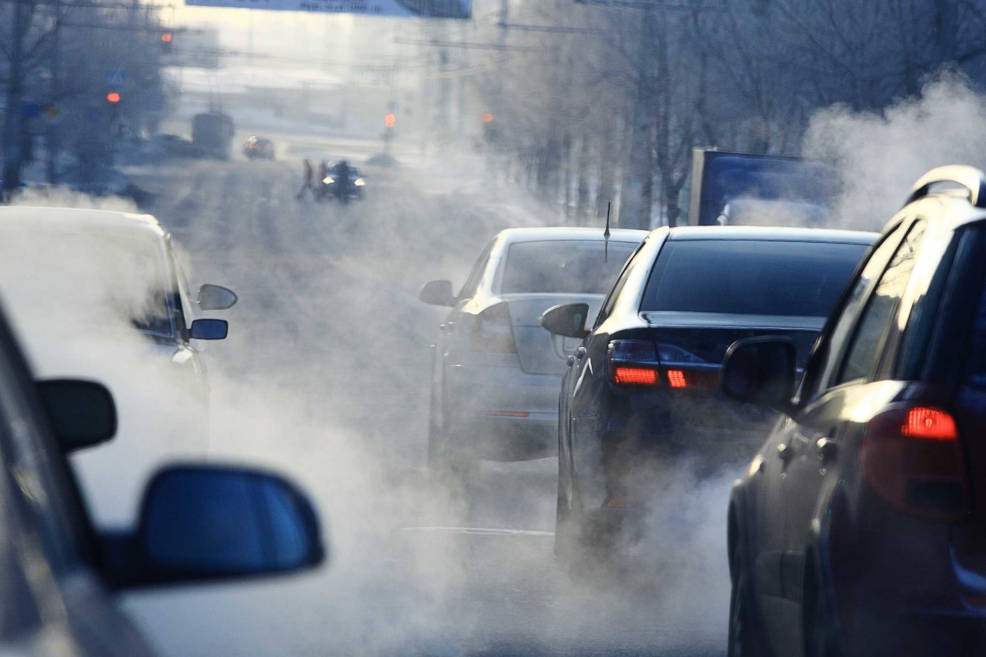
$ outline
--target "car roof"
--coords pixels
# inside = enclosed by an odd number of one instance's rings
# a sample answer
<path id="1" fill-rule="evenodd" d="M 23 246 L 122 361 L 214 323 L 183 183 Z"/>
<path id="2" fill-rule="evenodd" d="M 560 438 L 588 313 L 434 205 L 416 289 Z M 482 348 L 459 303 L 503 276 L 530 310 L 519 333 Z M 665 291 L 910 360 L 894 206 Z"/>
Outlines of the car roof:
<path id="1" fill-rule="evenodd" d="M 54 207 L 9 206 L 0 208 L 0 229 L 16 227 L 17 230 L 29 230 L 34 227 L 42 226 L 59 229 L 70 229 L 83 226 L 99 229 L 116 229 L 153 232 L 163 236 L 165 232 L 157 219 L 151 215 L 119 211 Z"/>
<path id="2" fill-rule="evenodd" d="M 595 240 L 603 241 L 603 228 L 599 227 L 549 227 L 511 228 L 501 231 L 497 238 L 506 243 L 533 241 Z M 611 229 L 611 241 L 640 242 L 648 235 L 647 231 L 632 229 Z"/>
<path id="3" fill-rule="evenodd" d="M 743 226 L 688 226 L 671 228 L 667 238 L 671 240 L 752 240 L 818 242 L 870 245 L 877 239 L 878 233 L 861 231 L 812 228 Z"/>

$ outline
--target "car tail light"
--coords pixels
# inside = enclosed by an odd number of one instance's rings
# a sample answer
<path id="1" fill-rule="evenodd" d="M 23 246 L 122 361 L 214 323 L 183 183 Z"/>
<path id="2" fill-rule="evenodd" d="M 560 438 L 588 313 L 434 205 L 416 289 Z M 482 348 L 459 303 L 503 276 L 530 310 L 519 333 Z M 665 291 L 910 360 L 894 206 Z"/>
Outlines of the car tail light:
<path id="1" fill-rule="evenodd" d="M 895 506 L 914 514 L 940 520 L 951 520 L 963 517 L 968 513 L 970 501 L 969 479 L 964 454 L 953 417 L 945 410 L 923 406 L 892 408 L 874 417 L 868 424 L 861 451 L 862 470 L 868 483 L 876 493 Z"/>
<path id="2" fill-rule="evenodd" d="M 901 433 L 906 436 L 914 438 L 934 440 L 957 440 L 958 436 L 954 420 L 947 412 L 938 409 L 925 407 L 915 407 L 908 411 L 905 422 L 901 428 Z"/>
<path id="3" fill-rule="evenodd" d="M 654 343 L 640 340 L 611 340 L 608 346 L 607 361 L 611 381 L 618 385 L 656 386 L 661 384 L 658 368 L 657 354 Z"/>
<path id="4" fill-rule="evenodd" d="M 716 389 L 719 384 L 719 367 L 706 363 L 693 356 L 694 360 L 687 363 L 674 362 L 672 366 L 662 366 L 659 354 L 667 354 L 667 346 L 641 340 L 628 340 L 619 339 L 609 342 L 608 361 L 611 382 L 621 385 L 656 386 L 666 385 L 673 389 Z"/>
<path id="5" fill-rule="evenodd" d="M 666 374 L 670 388 L 685 388 L 688 384 L 684 371 L 679 369 L 670 369 L 666 371 Z"/>
<path id="6" fill-rule="evenodd" d="M 612 373 L 612 379 L 614 383 L 630 385 L 657 385 L 659 382 L 657 369 L 642 367 L 614 366 Z"/>
<path id="7" fill-rule="evenodd" d="M 487 308 L 478 315 L 472 329 L 471 341 L 472 351 L 487 352 L 512 353 L 516 351 L 511 318 L 507 302 L 501 302 Z"/>

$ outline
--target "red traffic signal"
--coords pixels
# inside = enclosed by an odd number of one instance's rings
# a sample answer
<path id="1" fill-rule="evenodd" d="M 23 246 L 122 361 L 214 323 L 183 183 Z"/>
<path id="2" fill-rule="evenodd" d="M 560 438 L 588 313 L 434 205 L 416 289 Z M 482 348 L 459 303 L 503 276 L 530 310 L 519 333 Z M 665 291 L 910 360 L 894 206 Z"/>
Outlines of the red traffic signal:
<path id="1" fill-rule="evenodd" d="M 112 104 L 116 104 L 121 101 L 121 97 L 120 93 L 114 91 L 107 93 L 106 98 L 107 102 Z"/>
<path id="2" fill-rule="evenodd" d="M 494 115 L 491 113 L 487 112 L 482 115 L 482 119 L 483 123 L 487 124 L 491 124 L 494 120 Z"/>
<path id="3" fill-rule="evenodd" d="M 385 127 L 389 128 L 393 128 L 396 124 L 396 116 L 392 113 L 388 113 L 385 117 Z"/>
<path id="4" fill-rule="evenodd" d="M 166 44 L 170 44 L 173 39 L 173 33 L 169 32 L 164 32 L 166 33 L 161 34 L 160 39 L 162 43 Z"/>

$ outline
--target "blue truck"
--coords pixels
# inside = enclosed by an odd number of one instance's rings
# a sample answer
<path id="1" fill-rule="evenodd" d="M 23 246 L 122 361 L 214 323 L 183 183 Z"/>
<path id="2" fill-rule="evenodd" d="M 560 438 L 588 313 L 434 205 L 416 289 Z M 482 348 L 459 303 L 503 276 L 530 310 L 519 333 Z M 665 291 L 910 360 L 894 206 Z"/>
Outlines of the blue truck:
<path id="1" fill-rule="evenodd" d="M 688 206 L 688 224 L 693 225 L 743 224 L 820 226 L 828 222 L 832 204 L 839 190 L 838 171 L 825 163 L 793 157 L 728 152 L 710 148 L 694 148 L 693 153 L 692 172 Z"/>

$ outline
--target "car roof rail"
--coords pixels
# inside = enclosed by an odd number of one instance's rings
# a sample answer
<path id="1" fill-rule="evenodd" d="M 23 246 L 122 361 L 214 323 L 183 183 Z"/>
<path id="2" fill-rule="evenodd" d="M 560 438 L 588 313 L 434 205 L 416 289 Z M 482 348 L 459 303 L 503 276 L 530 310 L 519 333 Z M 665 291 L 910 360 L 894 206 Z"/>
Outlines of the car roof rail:
<path id="1" fill-rule="evenodd" d="M 969 203 L 976 207 L 986 207 L 986 174 L 978 168 L 965 165 L 949 165 L 935 168 L 924 174 L 914 185 L 912 191 L 905 205 L 925 197 L 931 193 L 932 186 L 943 183 L 951 183 L 962 187 L 967 191 Z"/>

